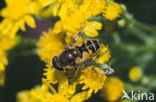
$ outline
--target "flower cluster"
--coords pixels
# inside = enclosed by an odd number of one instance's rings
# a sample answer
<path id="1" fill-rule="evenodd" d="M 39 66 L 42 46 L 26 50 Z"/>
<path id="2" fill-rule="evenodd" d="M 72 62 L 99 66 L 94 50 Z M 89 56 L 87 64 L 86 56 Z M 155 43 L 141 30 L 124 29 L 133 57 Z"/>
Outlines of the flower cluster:
<path id="1" fill-rule="evenodd" d="M 41 87 L 42 88 L 38 87 L 40 88 L 37 87 L 29 91 L 23 91 L 18 93 L 17 96 L 17 102 L 39 102 L 37 101 L 44 102 L 81 102 L 87 100 L 90 96 L 88 95 L 88 91 L 86 91 L 80 92 L 75 94 L 76 88 L 76 84 L 71 85 L 67 84 L 69 83 L 67 79 L 63 80 L 65 81 L 60 81 L 58 85 L 58 90 L 55 90 L 55 89 L 50 83 L 45 81 L 44 79 L 43 83 L 44 82 Z"/>
<path id="2" fill-rule="evenodd" d="M 22 92 L 18 94 L 18 101 L 20 102 L 31 101 L 35 102 L 36 101 L 46 102 L 53 101 L 58 102 L 56 101 L 70 102 L 68 101 L 75 102 L 80 102 L 86 100 L 90 97 L 92 93 L 96 93 L 104 87 L 105 80 L 107 78 L 102 69 L 99 68 L 93 65 L 88 66 L 83 70 L 79 70 L 78 74 L 74 75 L 76 71 L 68 73 L 62 72 L 51 68 L 52 64 L 51 62 L 52 58 L 62 52 L 67 44 L 71 42 L 74 37 L 81 31 L 84 35 L 90 37 L 96 37 L 101 34 L 97 31 L 102 29 L 103 24 L 95 20 L 91 20 L 92 17 L 101 16 L 108 20 L 114 20 L 119 17 L 121 12 L 120 5 L 116 3 L 112 0 L 27 0 L 23 1 L 19 0 L 5 0 L 7 6 L 0 11 L 0 15 L 3 19 L 0 24 L 0 58 L 1 56 L 0 65 L 0 84 L 4 84 L 4 74 L 5 66 L 8 62 L 6 57 L 5 52 L 13 47 L 16 43 L 17 37 L 17 33 L 19 30 L 26 31 L 25 23 L 32 28 L 36 28 L 35 20 L 34 16 L 40 16 L 44 18 L 44 14 L 49 13 L 60 18 L 55 24 L 53 28 L 49 29 L 49 31 L 43 33 L 39 40 L 38 45 L 38 54 L 42 60 L 46 63 L 46 67 L 44 70 L 44 75 L 42 87 L 41 89 L 33 89 L 26 92 Z M 106 52 L 97 56 L 96 63 L 100 64 L 105 63 L 110 59 L 110 52 L 108 46 L 101 44 L 99 52 Z M 76 85 L 83 85 L 81 89 L 82 92 L 76 93 Z M 58 84 L 58 93 L 52 86 L 52 84 Z M 83 37 L 81 37 L 76 41 L 83 40 Z M 52 9 L 45 12 L 47 11 L 44 10 L 48 8 Z M 75 76 L 74 78 L 70 79 L 73 76 Z M 72 84 L 68 83 L 72 82 Z"/>
<path id="3" fill-rule="evenodd" d="M 33 16 L 34 15 L 38 15 L 41 10 L 52 2 L 51 0 L 28 0 L 24 1 L 18 0 L 5 0 L 7 6 L 0 11 L 0 16 L 4 18 L 2 20 L 0 23 L 0 59 L 0 85 L 2 85 L 4 84 L 5 74 L 5 67 L 8 63 L 6 56 L 6 51 L 7 51 L 14 47 L 17 41 L 17 37 L 16 35 L 19 30 L 26 31 L 25 24 L 26 24 L 31 27 L 34 28 L 36 27 L 35 20 Z"/>
<path id="4" fill-rule="evenodd" d="M 63 82 L 64 84 L 65 80 L 67 80 L 74 85 L 82 85 L 82 93 L 77 93 L 80 94 L 84 93 L 88 95 L 87 99 L 93 94 L 91 93 L 96 93 L 101 89 L 104 87 L 105 82 L 106 78 L 107 78 L 102 69 L 99 68 L 93 65 L 89 66 L 84 69 L 77 72 L 75 70 L 70 72 L 58 71 L 56 69 L 52 68 L 52 63 L 51 61 L 53 57 L 58 55 L 63 51 L 67 44 L 71 42 L 76 35 L 80 32 L 84 34 L 89 37 L 96 37 L 99 35 L 98 30 L 102 30 L 102 25 L 104 25 L 100 22 L 88 20 L 92 17 L 97 16 L 102 16 L 109 20 L 114 20 L 118 17 L 119 17 L 120 12 L 121 12 L 119 4 L 116 3 L 111 1 L 101 0 L 82 0 L 84 1 L 78 0 L 56 0 L 53 2 L 56 4 L 52 6 L 52 14 L 55 16 L 59 16 L 60 20 L 57 21 L 54 26 L 52 30 L 50 28 L 48 32 L 44 32 L 40 39 L 38 43 L 38 53 L 42 61 L 43 60 L 46 64 L 46 68 L 44 68 L 44 74 L 45 78 L 43 78 L 43 83 L 58 84 L 58 87 L 61 82 Z M 96 58 L 95 63 L 102 64 L 107 62 L 110 58 L 110 52 L 108 46 L 101 44 L 99 52 L 104 52 L 106 53 L 102 53 Z M 81 38 L 76 40 L 77 41 L 82 40 L 83 42 L 83 37 L 79 37 Z M 67 88 L 63 89 L 66 90 Z M 77 73 L 76 75 L 74 74 Z"/>
<path id="5" fill-rule="evenodd" d="M 44 76 L 46 76 L 46 80 L 51 83 L 54 84 L 58 83 L 65 78 L 66 78 L 71 75 L 75 76 L 73 74 L 69 73 L 69 75 L 66 75 L 65 72 L 61 71 L 58 71 L 51 67 L 52 65 L 52 61 L 51 63 L 52 58 L 60 53 L 64 50 L 65 45 L 63 45 L 63 40 L 60 34 L 56 36 L 53 31 L 56 31 L 56 29 L 52 30 L 51 28 L 47 33 L 44 33 L 42 37 L 40 39 L 38 43 L 38 48 L 39 46 L 38 53 L 41 59 L 47 63 L 46 68 L 43 70 L 45 71 Z M 94 90 L 95 94 L 100 88 L 101 90 L 103 86 L 106 78 L 106 75 L 104 75 L 102 70 L 97 67 L 93 66 L 90 66 L 83 70 L 82 69 L 80 76 L 78 78 L 74 78 L 75 81 L 74 82 L 78 84 L 85 84 L 82 90 L 89 88 L 89 93 L 91 94 Z M 107 52 L 98 58 L 101 64 L 102 61 L 103 63 L 108 61 L 110 57 L 110 50 L 109 52 L 108 49 L 108 47 L 105 47 L 103 44 L 101 47 L 102 52 L 103 51 L 108 51 L 108 52 Z"/>
<path id="6" fill-rule="evenodd" d="M 83 27 L 84 28 L 86 29 L 84 31 L 87 36 L 91 37 L 95 37 L 99 35 L 97 31 L 95 30 L 101 30 L 102 28 L 102 24 L 96 21 L 90 21 L 89 19 L 92 17 L 102 14 L 102 16 L 109 20 L 114 20 L 119 16 L 121 12 L 120 5 L 114 2 L 106 0 L 69 0 L 54 0 L 55 4 L 53 7 L 52 11 L 54 16 L 58 16 L 60 17 L 59 26 L 58 24 L 59 28 L 61 26 L 62 31 L 65 32 L 66 32 L 66 36 L 65 40 L 68 44 L 72 38 L 73 39 L 78 32 L 82 31 Z"/>

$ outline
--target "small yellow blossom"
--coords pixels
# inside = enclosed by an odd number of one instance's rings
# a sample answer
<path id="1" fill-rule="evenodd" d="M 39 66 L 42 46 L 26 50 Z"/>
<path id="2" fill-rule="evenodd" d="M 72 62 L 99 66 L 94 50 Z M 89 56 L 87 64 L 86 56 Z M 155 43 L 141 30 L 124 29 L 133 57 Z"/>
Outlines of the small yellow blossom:
<path id="1" fill-rule="evenodd" d="M 89 89 L 89 90 L 88 94 L 92 95 L 91 94 L 94 90 L 94 93 L 97 93 L 98 90 L 102 89 L 106 79 L 106 75 L 104 75 L 104 72 L 100 69 L 99 68 L 94 66 L 91 66 L 87 68 L 83 70 L 82 69 L 80 74 L 79 72 L 80 75 L 78 76 L 80 76 L 77 80 L 75 76 L 74 80 L 73 78 L 74 82 L 72 83 L 76 84 L 74 83 L 80 84 L 84 84 L 83 88 L 82 89 L 84 90 Z M 67 79 L 69 80 L 67 75 L 66 72 L 60 71 L 55 70 L 57 69 L 51 68 L 51 64 L 50 64 L 46 66 L 48 67 L 43 71 L 45 71 L 43 75 L 47 78 L 42 80 L 46 80 L 50 83 L 55 84 Z M 70 72 L 69 74 L 71 74 Z"/>
<path id="2" fill-rule="evenodd" d="M 117 101 L 122 95 L 122 93 L 124 89 L 124 85 L 122 81 L 117 78 L 113 77 L 109 77 L 106 81 L 102 90 L 101 91 L 101 95 L 105 97 L 104 98 L 108 100 L 109 101 Z"/>
<path id="3" fill-rule="evenodd" d="M 7 50 L 8 50 L 14 47 L 16 43 L 17 39 L 16 37 L 12 38 L 8 35 L 0 35 L 0 49 Z"/>
<path id="4" fill-rule="evenodd" d="M 62 22 L 61 21 L 57 21 L 54 26 L 52 32 L 52 33 L 57 34 L 59 34 L 65 31 L 63 29 Z"/>
<path id="5" fill-rule="evenodd" d="M 72 38 L 70 40 L 74 37 L 75 37 L 76 34 L 81 31 L 84 25 L 84 19 L 81 13 L 78 9 L 78 5 L 74 2 L 71 0 L 67 0 L 69 1 L 64 2 L 61 7 L 60 10 L 59 15 L 61 19 L 62 25 L 64 30 L 67 34 L 68 38 Z"/>
<path id="6" fill-rule="evenodd" d="M 44 102 L 82 102 L 86 100 L 91 96 L 88 95 L 88 91 L 86 91 L 80 92 L 75 94 L 76 89 L 74 88 L 76 88 L 76 84 L 70 85 L 69 86 L 68 80 L 63 80 L 65 81 L 60 82 L 58 86 L 58 91 L 57 93 L 53 86 L 48 83 L 45 80 L 43 83 L 41 89 L 33 89 L 29 91 L 27 91 L 19 92 L 17 95 L 17 102 L 39 102 L 37 101 Z"/>
<path id="7" fill-rule="evenodd" d="M 114 2 L 110 2 L 107 6 L 105 10 L 102 12 L 104 13 L 103 16 L 105 16 L 107 19 L 112 20 L 113 20 L 120 16 L 121 10 L 120 5 Z"/>
<path id="8" fill-rule="evenodd" d="M 58 35 L 56 35 L 52 32 L 51 28 L 46 34 L 44 31 L 43 36 L 41 36 L 39 41 L 38 44 L 38 53 L 41 59 L 42 60 L 48 63 L 51 62 L 52 58 L 60 53 L 61 53 L 61 50 L 62 52 L 65 46 L 62 41 L 62 37 Z"/>
<path id="9" fill-rule="evenodd" d="M 95 16 L 101 13 L 103 12 L 101 11 L 103 11 L 105 7 L 105 2 L 106 4 L 105 0 L 83 0 L 83 1 L 80 6 L 81 7 L 79 7 L 81 12 L 85 19 L 87 19 L 93 16 Z"/>
<path id="10" fill-rule="evenodd" d="M 31 97 L 29 93 L 31 92 L 27 91 L 23 90 L 25 91 L 18 92 L 17 97 L 16 95 L 17 99 L 17 102 L 32 102 L 32 99 L 33 101 L 33 102 L 37 102 L 38 100 L 37 98 L 36 100 L 34 99 L 29 98 Z"/>
<path id="11" fill-rule="evenodd" d="M 53 5 L 54 3 L 52 10 L 53 17 L 54 16 L 58 16 L 61 10 L 62 9 L 60 9 L 63 4 L 65 3 L 66 6 L 67 2 L 70 2 L 71 4 L 71 2 L 77 5 L 79 5 L 81 1 L 82 0 L 53 0 Z"/>
<path id="12" fill-rule="evenodd" d="M 96 21 L 91 21 L 93 22 L 86 22 L 84 30 L 84 32 L 87 36 L 91 37 L 95 37 L 99 35 L 97 31 L 97 30 L 101 30 L 102 28 L 102 24 Z"/>
<path id="13" fill-rule="evenodd" d="M 35 21 L 32 15 L 37 14 L 38 12 L 38 8 L 39 10 L 37 3 L 32 0 L 24 0 L 26 1 L 20 0 L 5 0 L 6 2 L 6 6 L 0 13 L 3 18 L 4 16 L 4 18 L 0 25 L 0 33 L 2 30 L 3 34 L 10 34 L 11 37 L 14 37 L 17 31 L 20 29 L 24 31 L 25 31 L 25 23 L 31 27 L 34 28 L 35 26 Z"/>
<path id="14" fill-rule="evenodd" d="M 52 67 L 52 63 L 50 63 L 45 66 L 48 67 L 43 70 L 46 71 L 42 74 L 46 77 L 46 80 L 50 83 L 55 84 L 62 80 L 65 80 L 67 78 L 65 74 L 66 73 L 62 71 L 58 71 L 53 68 Z"/>
<path id="15" fill-rule="evenodd" d="M 101 53 L 97 58 L 96 63 L 105 63 L 109 61 L 110 57 L 111 57 L 110 52 L 108 48 L 109 47 L 102 44 L 101 47 L 99 54 L 100 53 Z"/>
<path id="16" fill-rule="evenodd" d="M 136 67 L 131 68 L 131 70 L 129 72 L 129 79 L 134 82 L 135 82 L 139 81 L 142 77 L 143 76 L 143 72 L 141 68 L 136 66 Z"/>
<path id="17" fill-rule="evenodd" d="M 87 68 L 83 70 L 82 69 L 82 73 L 79 79 L 79 83 L 81 84 L 85 84 L 82 89 L 83 90 L 90 88 L 89 89 L 89 93 L 92 93 L 94 91 L 95 94 L 96 92 L 97 94 L 98 90 L 102 89 L 106 79 L 106 75 L 104 75 L 103 71 L 97 67 L 93 66 L 91 66 Z"/>

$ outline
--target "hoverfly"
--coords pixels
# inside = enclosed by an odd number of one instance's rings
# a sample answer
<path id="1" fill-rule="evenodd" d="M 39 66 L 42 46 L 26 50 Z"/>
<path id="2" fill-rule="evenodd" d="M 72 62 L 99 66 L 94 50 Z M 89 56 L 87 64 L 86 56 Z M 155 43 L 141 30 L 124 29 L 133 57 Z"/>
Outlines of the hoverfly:
<path id="1" fill-rule="evenodd" d="M 95 40 L 85 40 L 81 42 L 76 42 L 76 39 L 80 37 L 80 35 L 84 32 L 82 31 L 80 32 L 79 32 L 73 40 L 73 41 L 69 43 L 63 52 L 57 56 L 53 56 L 55 57 L 52 59 L 53 68 L 55 68 L 57 70 L 61 71 L 65 71 L 74 67 L 78 69 L 82 69 L 84 68 L 82 63 L 85 61 L 89 60 L 93 58 L 95 58 L 99 55 L 99 51 L 101 46 L 101 42 L 100 44 L 99 40 L 93 39 Z M 104 73 L 110 75 L 108 74 L 112 74 L 114 71 L 113 69 L 105 64 L 104 65 Z M 109 51 L 110 50 L 103 52 L 101 53 L 105 53 Z"/>

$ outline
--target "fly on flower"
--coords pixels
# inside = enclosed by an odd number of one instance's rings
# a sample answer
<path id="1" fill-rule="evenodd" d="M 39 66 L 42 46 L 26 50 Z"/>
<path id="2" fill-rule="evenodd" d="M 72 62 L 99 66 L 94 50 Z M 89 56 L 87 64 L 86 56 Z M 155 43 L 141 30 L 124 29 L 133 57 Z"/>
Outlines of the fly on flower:
<path id="1" fill-rule="evenodd" d="M 84 30 L 82 30 L 82 31 L 78 33 L 74 39 L 68 44 L 63 52 L 57 56 L 53 56 L 55 57 L 52 59 L 53 68 L 57 69 L 55 70 L 63 71 L 67 71 L 67 70 L 76 68 L 77 72 L 79 70 L 85 69 L 86 68 L 84 64 L 82 63 L 89 60 L 93 60 L 96 61 L 99 59 L 95 59 L 102 54 L 104 54 L 108 52 L 110 50 L 108 50 L 101 52 L 100 53 L 101 45 L 103 45 L 99 42 L 100 41 L 96 39 L 92 40 L 86 40 L 79 42 L 80 41 L 75 41 L 81 36 L 79 35 L 83 34 Z M 104 74 L 108 74 L 108 75 L 113 73 L 114 71 L 113 69 L 105 64 L 105 67 L 103 68 Z M 91 70 L 94 71 L 94 70 L 95 69 Z"/>

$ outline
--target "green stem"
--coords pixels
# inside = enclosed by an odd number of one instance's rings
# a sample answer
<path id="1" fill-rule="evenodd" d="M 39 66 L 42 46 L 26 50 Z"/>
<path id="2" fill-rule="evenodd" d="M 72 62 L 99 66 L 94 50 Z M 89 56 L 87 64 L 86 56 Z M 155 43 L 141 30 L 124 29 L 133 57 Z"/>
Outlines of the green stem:
<path id="1" fill-rule="evenodd" d="M 119 48 L 129 51 L 134 50 L 132 51 L 141 52 L 151 52 L 156 53 L 156 47 L 152 46 L 144 45 L 138 45 L 140 44 L 136 45 L 129 43 L 123 42 L 119 44 L 118 45 L 114 44 L 115 45 Z"/>
<path id="2" fill-rule="evenodd" d="M 156 33 L 156 26 L 152 25 L 145 24 L 136 20 L 134 20 L 134 22 L 135 26 L 147 32 L 152 33 Z"/>
<path id="3" fill-rule="evenodd" d="M 134 25 L 130 25 L 132 26 L 128 26 L 128 29 L 127 27 L 126 32 L 130 33 L 139 38 L 147 44 L 151 43 L 148 41 L 151 41 L 151 39 L 148 35 L 148 34 L 143 31 L 139 29 Z"/>

